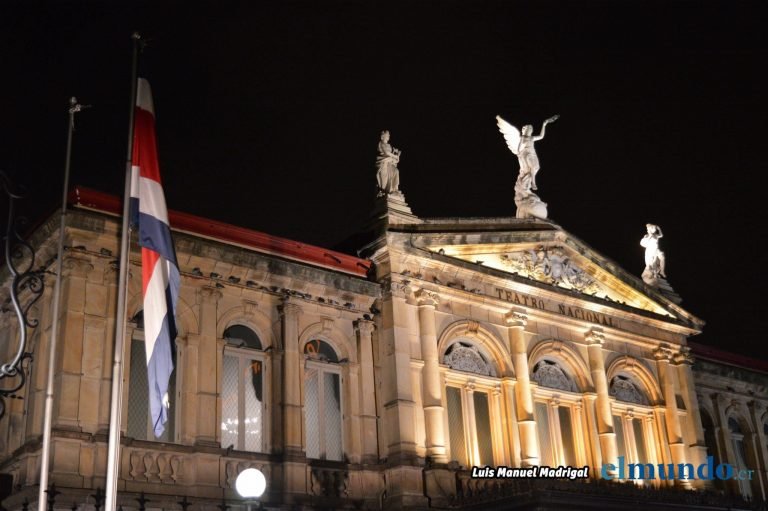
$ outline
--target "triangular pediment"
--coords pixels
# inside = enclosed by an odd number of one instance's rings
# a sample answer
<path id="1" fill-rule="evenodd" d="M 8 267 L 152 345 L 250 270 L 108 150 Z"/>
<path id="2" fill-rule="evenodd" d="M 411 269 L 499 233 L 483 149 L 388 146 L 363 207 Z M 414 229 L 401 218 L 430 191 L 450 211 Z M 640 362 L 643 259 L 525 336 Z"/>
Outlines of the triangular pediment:
<path id="1" fill-rule="evenodd" d="M 683 309 L 661 290 L 646 285 L 640 277 L 631 274 L 555 224 L 547 221 L 525 224 L 517 219 L 503 227 L 517 227 L 517 229 L 501 229 L 498 220 L 492 225 L 493 230 L 484 230 L 490 224 L 478 221 L 471 224 L 459 221 L 456 225 L 435 221 L 420 227 L 411 239 L 413 244 L 444 257 L 453 258 L 477 265 L 478 271 L 487 268 L 510 275 L 513 279 L 574 296 L 581 296 L 590 301 L 597 301 L 606 305 L 614 305 L 686 322 L 699 329 L 704 323 Z M 443 232 L 437 232 L 441 227 L 447 227 Z"/>
<path id="2" fill-rule="evenodd" d="M 460 246 L 441 246 L 437 250 L 443 250 L 443 254 L 492 268 L 557 288 L 570 290 L 586 295 L 663 315 L 671 315 L 661 304 L 639 291 L 626 285 L 619 279 L 596 264 L 591 264 L 581 256 L 560 243 L 548 243 L 529 246 L 517 244 L 512 245 Z"/>

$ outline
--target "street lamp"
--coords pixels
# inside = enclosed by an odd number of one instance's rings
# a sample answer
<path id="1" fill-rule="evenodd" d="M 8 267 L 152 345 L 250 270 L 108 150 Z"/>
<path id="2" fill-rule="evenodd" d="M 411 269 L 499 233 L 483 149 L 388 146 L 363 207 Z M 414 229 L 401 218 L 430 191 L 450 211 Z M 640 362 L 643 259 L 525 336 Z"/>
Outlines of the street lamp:
<path id="1" fill-rule="evenodd" d="M 260 470 L 253 468 L 248 468 L 238 474 L 235 484 L 235 488 L 239 495 L 245 499 L 249 510 L 250 511 L 250 503 L 249 499 L 258 499 L 265 492 L 266 486 L 266 479 L 264 475 Z M 261 502 L 258 506 L 261 507 Z"/>

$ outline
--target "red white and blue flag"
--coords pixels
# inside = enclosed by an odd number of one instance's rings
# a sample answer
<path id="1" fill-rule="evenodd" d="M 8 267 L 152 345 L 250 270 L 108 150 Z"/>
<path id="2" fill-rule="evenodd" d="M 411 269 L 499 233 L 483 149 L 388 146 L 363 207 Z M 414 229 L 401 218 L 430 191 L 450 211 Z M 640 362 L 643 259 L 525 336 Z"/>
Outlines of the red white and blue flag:
<path id="1" fill-rule="evenodd" d="M 163 434 L 168 417 L 168 392 L 170 377 L 174 369 L 173 350 L 176 333 L 175 314 L 180 281 L 180 276 L 174 247 L 169 226 L 167 209 L 159 171 L 155 127 L 154 108 L 149 83 L 140 77 L 138 81 L 132 160 L 131 212 L 134 225 L 138 225 L 139 241 L 142 254 L 142 275 L 143 313 L 149 393 L 150 411 L 155 436 L 159 438 Z"/>

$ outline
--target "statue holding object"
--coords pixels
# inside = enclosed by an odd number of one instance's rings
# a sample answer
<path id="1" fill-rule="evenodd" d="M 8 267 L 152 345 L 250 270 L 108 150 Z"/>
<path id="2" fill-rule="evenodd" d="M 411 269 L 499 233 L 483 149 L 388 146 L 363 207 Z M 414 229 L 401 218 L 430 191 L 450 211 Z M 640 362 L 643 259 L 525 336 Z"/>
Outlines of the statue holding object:
<path id="1" fill-rule="evenodd" d="M 509 148 L 518 158 L 520 170 L 515 186 L 515 203 L 517 207 L 516 217 L 521 218 L 539 217 L 537 218 L 547 219 L 547 205 L 532 191 L 537 190 L 536 176 L 540 168 L 539 160 L 534 146 L 535 142 L 544 138 L 547 124 L 554 122 L 560 117 L 556 115 L 544 120 L 539 135 L 533 135 L 533 125 L 526 125 L 522 128 L 522 132 L 499 116 L 496 117 L 498 126 Z"/>
<path id="2" fill-rule="evenodd" d="M 393 148 L 389 142 L 391 133 L 387 130 L 382 131 L 380 141 L 378 145 L 378 153 L 376 161 L 377 171 L 378 193 L 379 197 L 392 194 L 401 195 L 399 188 L 399 170 L 397 166 L 399 162 L 401 154 L 400 150 Z"/>

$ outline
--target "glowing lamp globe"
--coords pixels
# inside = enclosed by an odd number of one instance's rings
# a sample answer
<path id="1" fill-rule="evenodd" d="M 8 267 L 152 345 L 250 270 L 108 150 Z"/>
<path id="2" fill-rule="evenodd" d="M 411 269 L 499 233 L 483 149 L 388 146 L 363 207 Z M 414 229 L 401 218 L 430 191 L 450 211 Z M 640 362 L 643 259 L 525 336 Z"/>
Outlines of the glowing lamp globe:
<path id="1" fill-rule="evenodd" d="M 263 494 L 266 488 L 266 479 L 264 475 L 260 470 L 253 468 L 249 468 L 242 471 L 237 477 L 235 484 L 236 489 L 240 496 L 244 498 L 258 498 Z"/>

